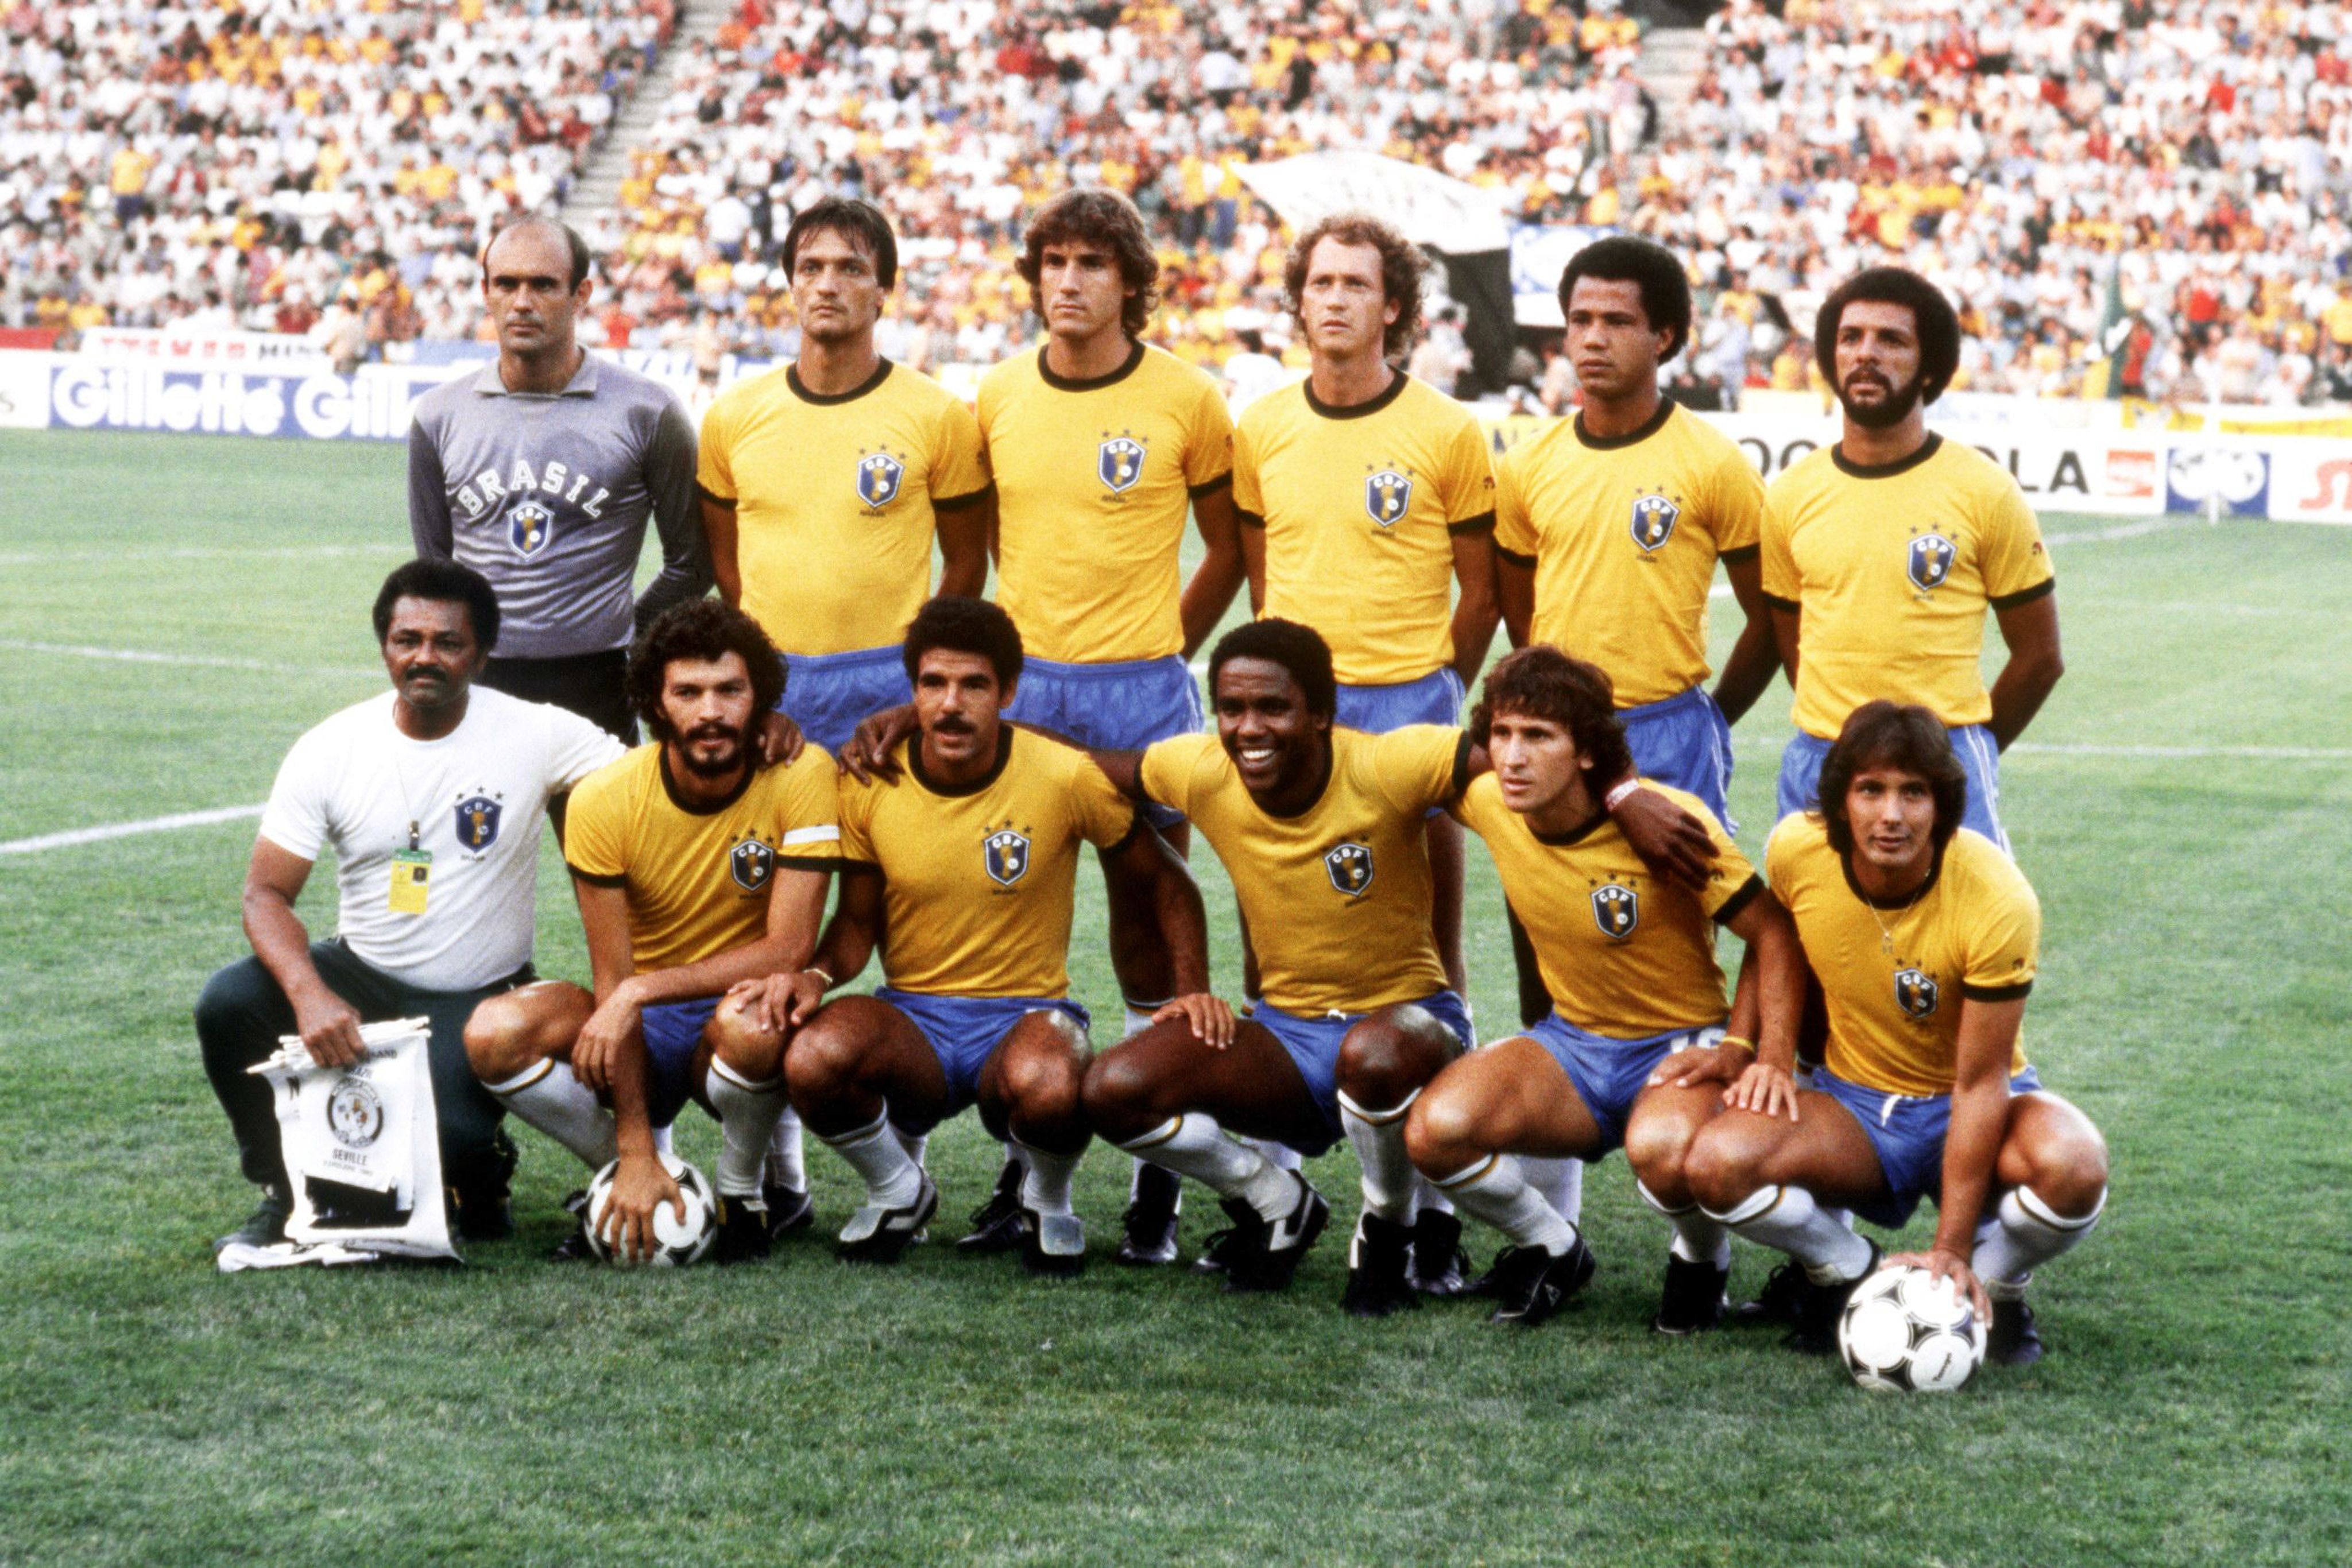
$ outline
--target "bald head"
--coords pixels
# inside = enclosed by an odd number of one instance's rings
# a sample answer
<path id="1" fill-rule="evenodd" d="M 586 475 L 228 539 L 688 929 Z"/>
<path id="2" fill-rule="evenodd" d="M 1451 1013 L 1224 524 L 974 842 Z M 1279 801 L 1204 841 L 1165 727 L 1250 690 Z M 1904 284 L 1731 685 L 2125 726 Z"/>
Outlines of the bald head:
<path id="1" fill-rule="evenodd" d="M 548 390 L 537 384 L 545 380 L 559 391 L 577 365 L 575 323 L 590 297 L 589 254 L 583 240 L 566 225 L 534 216 L 515 223 L 495 235 L 483 253 L 483 291 L 486 307 L 495 327 L 510 391 Z"/>
<path id="2" fill-rule="evenodd" d="M 542 262 L 562 271 L 567 290 L 576 290 L 589 277 L 592 255 L 583 238 L 569 225 L 552 218 L 532 215 L 517 220 L 497 232 L 483 251 L 482 261 L 486 282 L 490 277 L 494 261 L 516 246 L 530 250 L 535 271 Z"/>

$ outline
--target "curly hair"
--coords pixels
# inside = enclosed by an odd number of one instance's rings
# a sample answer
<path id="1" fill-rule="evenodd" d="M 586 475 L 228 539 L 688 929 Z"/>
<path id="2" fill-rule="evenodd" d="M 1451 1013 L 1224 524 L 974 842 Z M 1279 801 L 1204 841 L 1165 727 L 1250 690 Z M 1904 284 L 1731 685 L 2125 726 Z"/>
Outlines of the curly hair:
<path id="1" fill-rule="evenodd" d="M 1017 683 L 1024 664 L 1024 651 L 1021 636 L 1010 615 L 994 603 L 981 599 L 951 595 L 935 597 L 923 605 L 908 627 L 902 648 L 903 664 L 910 683 L 917 679 L 922 655 L 936 649 L 968 653 L 988 659 L 1001 688 L 1011 688 Z"/>
<path id="2" fill-rule="evenodd" d="M 677 738 L 662 707 L 667 664 L 679 660 L 716 663 L 731 652 L 743 659 L 752 685 L 754 720 L 774 709 L 782 694 L 786 677 L 782 661 L 761 625 L 749 614 L 717 599 L 705 598 L 673 605 L 649 623 L 629 652 L 625 687 L 631 706 L 656 741 L 667 742 Z"/>
<path id="3" fill-rule="evenodd" d="M 1422 327 L 1422 287 L 1430 264 L 1422 250 L 1384 220 L 1364 213 L 1342 213 L 1326 216 L 1308 228 L 1291 247 L 1285 263 L 1284 286 L 1288 309 L 1304 328 L 1303 298 L 1310 261 L 1318 245 L 1328 238 L 1349 246 L 1371 246 L 1379 252 L 1384 298 L 1399 305 L 1397 319 L 1385 329 L 1383 356 L 1392 361 L 1402 357 L 1415 343 Z"/>
<path id="4" fill-rule="evenodd" d="M 1848 305 L 1857 302 L 1887 303 L 1911 309 L 1920 354 L 1921 404 L 1932 405 L 1948 385 L 1958 369 L 1960 331 L 1958 315 L 1944 292 L 1917 273 L 1895 266 L 1864 269 L 1834 288 L 1818 309 L 1814 331 L 1816 363 L 1825 382 L 1837 387 L 1835 349 L 1843 314 Z"/>
<path id="5" fill-rule="evenodd" d="M 1604 238 L 1580 248 L 1569 262 L 1559 283 L 1558 297 L 1564 319 L 1570 311 L 1575 283 L 1582 278 L 1613 282 L 1632 282 L 1638 286 L 1647 326 L 1652 331 L 1672 331 L 1673 342 L 1659 357 L 1662 361 L 1673 360 L 1688 342 L 1694 306 L 1688 278 L 1681 263 L 1663 246 L 1634 236 L 1619 235 Z"/>
<path id="6" fill-rule="evenodd" d="M 1517 650 L 1497 663 L 1486 676 L 1468 726 L 1472 739 L 1482 747 L 1487 744 L 1493 719 L 1499 714 L 1511 714 L 1559 725 L 1569 735 L 1589 776 L 1588 784 L 1606 784 L 1632 774 L 1633 765 L 1622 725 L 1614 709 L 1613 686 L 1607 674 L 1593 664 L 1569 656 L 1552 645 L 1538 643 Z"/>
<path id="7" fill-rule="evenodd" d="M 1927 707 L 1877 699 L 1853 710 L 1823 760 L 1818 780 L 1816 807 L 1822 817 L 1830 846 L 1842 856 L 1852 855 L 1855 841 L 1847 811 L 1847 797 L 1854 776 L 1869 768 L 1892 768 L 1927 779 L 1936 805 L 1932 843 L 1940 852 L 1963 823 L 1969 782 L 1944 726 Z"/>
<path id="8" fill-rule="evenodd" d="M 1140 339 L 1157 305 L 1160 265 L 1137 208 L 1124 194 L 1105 188 L 1071 189 L 1049 202 L 1028 225 L 1016 271 L 1037 297 L 1045 249 L 1048 245 L 1089 244 L 1103 247 L 1115 256 L 1126 294 L 1122 304 L 1121 325 L 1128 338 Z"/>
<path id="9" fill-rule="evenodd" d="M 1300 687 L 1309 714 L 1328 719 L 1336 712 L 1336 680 L 1330 650 L 1321 635 L 1307 625 L 1279 618 L 1263 618 L 1241 624 L 1224 635 L 1213 649 L 1208 674 L 1209 692 L 1213 702 L 1221 672 L 1233 659 L 1258 659 L 1281 666 Z"/>

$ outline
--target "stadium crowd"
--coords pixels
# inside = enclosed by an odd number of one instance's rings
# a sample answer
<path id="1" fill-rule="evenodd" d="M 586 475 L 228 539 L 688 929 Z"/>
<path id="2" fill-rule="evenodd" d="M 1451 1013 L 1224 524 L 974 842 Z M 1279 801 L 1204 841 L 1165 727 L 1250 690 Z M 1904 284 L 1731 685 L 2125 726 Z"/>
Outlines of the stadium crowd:
<path id="1" fill-rule="evenodd" d="M 1070 184 L 1104 183 L 1133 195 L 1163 247 L 1160 342 L 1199 364 L 1296 352 L 1278 300 L 1279 223 L 1242 182 L 1243 165 L 1323 149 L 1370 148 L 1502 191 L 1517 221 L 1624 226 L 1692 256 L 1704 320 L 1681 385 L 1700 401 L 1809 382 L 1804 328 L 1828 284 L 1872 262 L 1900 261 L 1939 281 L 1961 306 L 1969 338 L 1956 387 L 2066 396 L 2117 382 L 2128 392 L 2286 403 L 2352 398 L 2350 41 L 2340 5 L 2221 6 L 2208 0 L 2038 0 L 1963 7 L 1954 0 L 1738 0 L 1712 18 L 1692 100 L 1665 115 L 1635 77 L 1641 33 L 1606 0 L 1387 0 L 1270 5 L 975 0 L 743 0 L 712 37 L 696 39 L 610 213 L 596 219 L 604 342 L 690 350 L 714 376 L 721 354 L 788 355 L 797 343 L 775 248 L 789 215 L 825 191 L 876 199 L 903 233 L 908 277 L 888 350 L 917 367 L 992 363 L 1036 334 L 1011 263 L 1024 215 Z M 0 319 L 10 325 L 146 325 L 181 318 L 331 336 L 355 354 L 392 339 L 477 335 L 474 247 L 501 214 L 551 204 L 671 25 L 671 0 L 472 0 L 394 9 L 387 0 L 232 0 L 216 8 L 19 4 L 0 19 Z M 1443 387 L 1468 365 L 1456 318 L 1440 309 L 1413 369 Z M 1558 357 L 1521 357 L 1531 399 L 1556 412 L 1574 392 Z"/>

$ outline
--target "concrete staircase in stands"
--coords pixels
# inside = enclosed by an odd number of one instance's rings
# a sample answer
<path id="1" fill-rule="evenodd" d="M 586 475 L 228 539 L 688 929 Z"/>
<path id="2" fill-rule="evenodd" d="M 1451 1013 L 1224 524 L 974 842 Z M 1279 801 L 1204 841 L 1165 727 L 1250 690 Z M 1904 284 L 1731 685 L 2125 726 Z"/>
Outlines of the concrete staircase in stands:
<path id="1" fill-rule="evenodd" d="M 604 141 L 591 152 L 566 195 L 562 211 L 573 222 L 613 206 L 620 185 L 628 174 L 630 153 L 644 143 L 682 77 L 693 43 L 711 37 L 736 9 L 732 0 L 680 0 L 677 19 L 669 41 L 633 96 L 618 110 Z"/>

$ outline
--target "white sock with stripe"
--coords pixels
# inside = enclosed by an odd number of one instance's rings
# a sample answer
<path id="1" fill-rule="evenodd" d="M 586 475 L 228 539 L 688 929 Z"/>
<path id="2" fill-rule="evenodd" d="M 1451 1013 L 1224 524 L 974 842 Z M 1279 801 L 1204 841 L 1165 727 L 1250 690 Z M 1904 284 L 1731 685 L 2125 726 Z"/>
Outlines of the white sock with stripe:
<path id="1" fill-rule="evenodd" d="M 1394 1107 L 1376 1110 L 1364 1108 L 1343 1091 L 1337 1093 L 1344 1131 L 1359 1159 L 1365 1211 L 1395 1223 L 1409 1223 L 1419 1177 L 1403 1141 L 1405 1118 L 1420 1092 L 1417 1088 Z"/>
<path id="2" fill-rule="evenodd" d="M 1654 1192 L 1637 1179 L 1637 1193 L 1646 1204 L 1669 1221 L 1675 1234 L 1670 1249 L 1671 1256 L 1686 1261 L 1708 1263 L 1718 1269 L 1727 1269 L 1731 1261 L 1730 1231 L 1695 1203 L 1677 1209 L 1662 1202 Z"/>
<path id="3" fill-rule="evenodd" d="M 1060 1155 L 1024 1144 L 1024 1175 L 1021 1189 L 1021 1205 L 1045 1217 L 1072 1214 L 1071 1197 L 1072 1179 L 1083 1154 Z"/>
<path id="4" fill-rule="evenodd" d="M 887 1112 L 869 1125 L 836 1137 L 827 1137 L 823 1140 L 841 1155 L 866 1182 L 868 1204 L 880 1208 L 901 1208 L 914 1203 L 921 1189 L 921 1169 L 887 1119 Z"/>
<path id="5" fill-rule="evenodd" d="M 2019 1186 L 2005 1193 L 1995 1210 L 1994 1223 L 1980 1231 L 1971 1265 L 1990 1293 L 1997 1297 L 2021 1296 L 2033 1269 L 2077 1246 L 2099 1221 L 2107 1196 L 2103 1187 L 2090 1215 L 2074 1219 L 2059 1216 L 2029 1187 Z"/>
<path id="6" fill-rule="evenodd" d="M 1808 1190 L 1790 1186 L 1767 1186 L 1727 1211 L 1702 1210 L 1710 1218 L 1752 1241 L 1785 1252 L 1798 1261 L 1815 1283 L 1825 1285 L 1858 1279 L 1870 1265 L 1872 1244 L 1821 1208 Z"/>
<path id="7" fill-rule="evenodd" d="M 1577 1227 L 1556 1210 L 1540 1192 L 1526 1180 L 1522 1161 L 1509 1155 L 1492 1155 L 1436 1183 L 1465 1212 L 1493 1227 L 1517 1245 L 1539 1248 L 1556 1257 L 1567 1253 L 1579 1239 Z"/>
<path id="8" fill-rule="evenodd" d="M 580 1083 L 566 1061 L 544 1058 L 509 1080 L 486 1085 L 518 1118 L 558 1142 L 593 1170 L 600 1169 L 616 1157 L 615 1124 L 612 1113 L 601 1103 L 595 1094 Z"/>
<path id="9" fill-rule="evenodd" d="M 1581 1160 L 1571 1157 L 1564 1158 L 1518 1156 L 1528 1182 L 1542 1193 L 1551 1207 L 1572 1224 L 1580 1221 L 1585 1165 Z"/>
<path id="10" fill-rule="evenodd" d="M 1131 1154 L 1204 1184 L 1223 1197 L 1242 1198 L 1270 1221 L 1286 1217 L 1297 1198 L 1295 1181 L 1254 1148 L 1227 1136 L 1213 1117 L 1198 1112 L 1178 1116 L 1120 1146 Z"/>
<path id="11" fill-rule="evenodd" d="M 752 1082 L 714 1056 L 706 1073 L 705 1094 L 721 1121 L 721 1149 L 713 1173 L 716 1190 L 723 1196 L 758 1200 L 761 1198 L 761 1182 L 778 1116 L 786 1109 L 786 1087 L 782 1074 L 765 1082 Z"/>
<path id="12" fill-rule="evenodd" d="M 764 1183 L 805 1193 L 809 1186 L 805 1166 L 803 1130 L 801 1121 L 787 1103 L 782 1111 L 771 1137 L 765 1158 Z"/>

